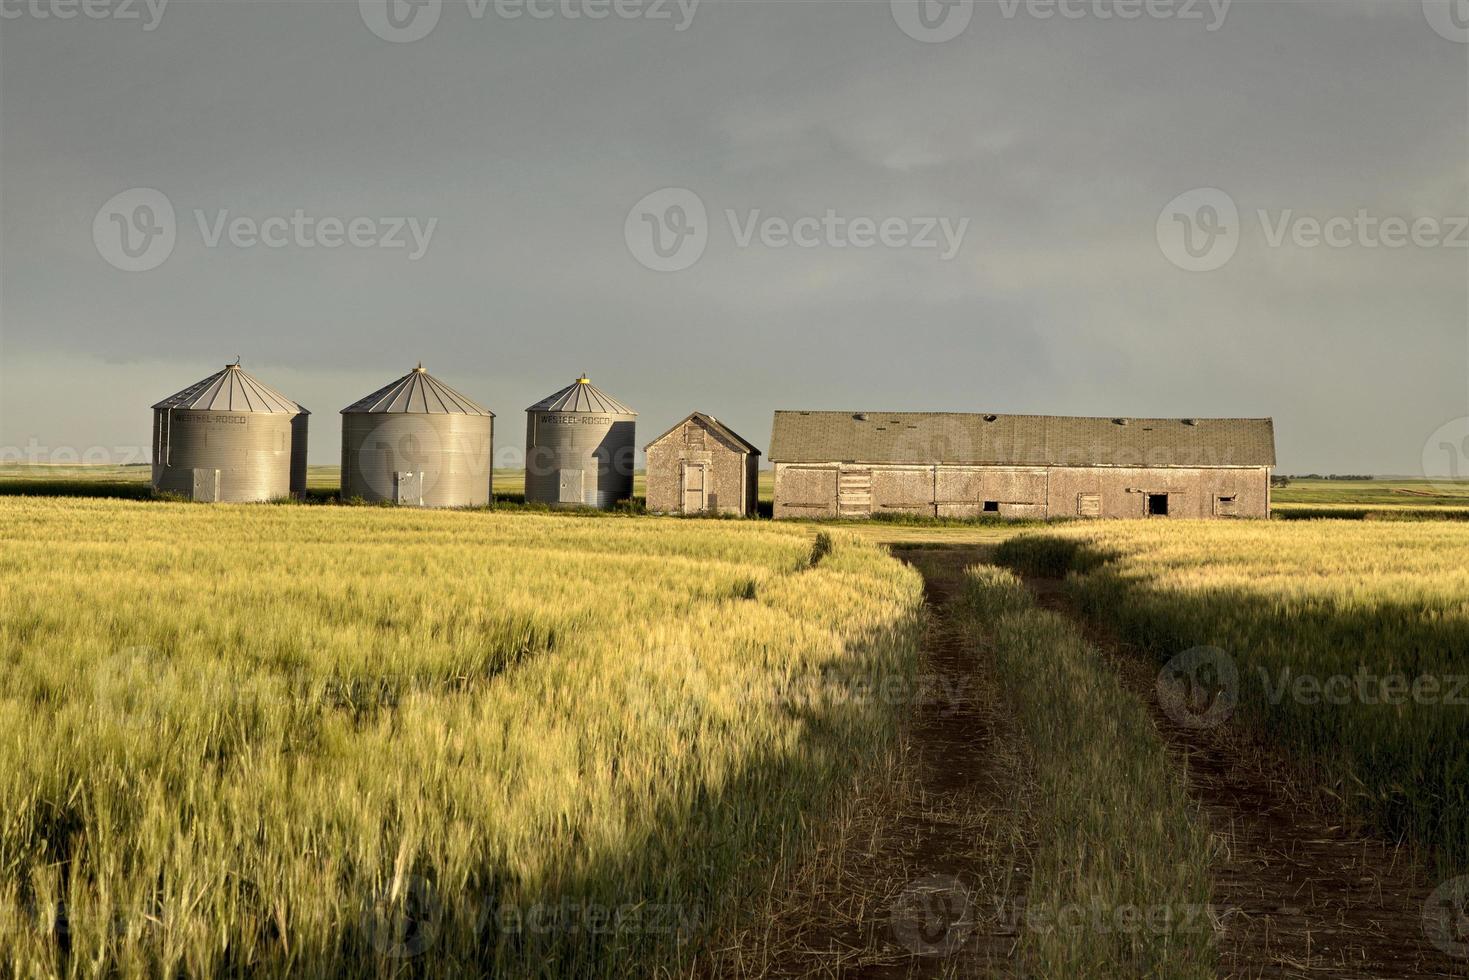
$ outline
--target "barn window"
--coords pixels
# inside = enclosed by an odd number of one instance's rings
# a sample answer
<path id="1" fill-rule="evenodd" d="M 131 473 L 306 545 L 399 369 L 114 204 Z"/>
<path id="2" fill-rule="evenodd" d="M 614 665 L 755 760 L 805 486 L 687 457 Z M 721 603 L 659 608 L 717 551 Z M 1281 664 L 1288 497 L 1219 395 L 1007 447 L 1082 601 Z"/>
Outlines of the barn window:
<path id="1" fill-rule="evenodd" d="M 1096 493 L 1082 493 L 1078 495 L 1077 514 L 1084 517 L 1099 517 L 1101 513 L 1101 495 Z"/>
<path id="2" fill-rule="evenodd" d="M 1230 516 L 1237 513 L 1237 494 L 1231 495 L 1217 495 L 1215 503 L 1215 514 L 1221 516 Z"/>
<path id="3" fill-rule="evenodd" d="M 983 504 L 983 512 L 988 513 L 999 513 L 999 502 L 995 501 L 985 501 Z"/>
<path id="4" fill-rule="evenodd" d="M 1151 516 L 1167 516 L 1169 512 L 1169 503 L 1168 494 L 1164 493 L 1151 493 L 1147 495 L 1147 513 Z"/>
<path id="5" fill-rule="evenodd" d="M 684 445 L 688 447 L 703 448 L 706 444 L 705 435 L 705 431 L 702 427 L 695 425 L 687 425 L 684 431 Z"/>

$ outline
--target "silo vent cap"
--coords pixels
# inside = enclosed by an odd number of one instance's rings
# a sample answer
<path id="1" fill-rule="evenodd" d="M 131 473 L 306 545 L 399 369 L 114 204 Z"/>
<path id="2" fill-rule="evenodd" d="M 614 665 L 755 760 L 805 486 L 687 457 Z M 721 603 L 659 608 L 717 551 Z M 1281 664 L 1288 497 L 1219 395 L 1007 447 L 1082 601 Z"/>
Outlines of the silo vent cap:
<path id="1" fill-rule="evenodd" d="M 422 374 L 427 372 L 423 365 L 421 361 L 419 361 L 417 366 L 413 369 L 413 373 Z"/>

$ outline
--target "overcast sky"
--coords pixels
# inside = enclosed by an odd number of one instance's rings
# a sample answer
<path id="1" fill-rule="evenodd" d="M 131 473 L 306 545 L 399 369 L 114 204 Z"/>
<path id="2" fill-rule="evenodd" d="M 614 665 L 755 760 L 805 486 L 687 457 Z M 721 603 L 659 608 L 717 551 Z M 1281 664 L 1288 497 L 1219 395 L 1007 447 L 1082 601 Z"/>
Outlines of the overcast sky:
<path id="1" fill-rule="evenodd" d="M 340 408 L 423 362 L 435 375 L 498 412 L 499 450 L 520 451 L 525 407 L 582 372 L 640 411 L 640 444 L 695 408 L 719 416 L 764 449 L 774 408 L 982 411 L 1097 415 L 1274 416 L 1282 471 L 1418 472 L 1439 428 L 1469 407 L 1469 0 L 1266 2 L 1092 0 L 964 3 L 682 0 L 343 0 L 170 0 L 2 0 L 0 27 L 0 447 L 147 447 L 150 404 L 235 359 L 313 411 L 312 462 L 337 462 Z"/>

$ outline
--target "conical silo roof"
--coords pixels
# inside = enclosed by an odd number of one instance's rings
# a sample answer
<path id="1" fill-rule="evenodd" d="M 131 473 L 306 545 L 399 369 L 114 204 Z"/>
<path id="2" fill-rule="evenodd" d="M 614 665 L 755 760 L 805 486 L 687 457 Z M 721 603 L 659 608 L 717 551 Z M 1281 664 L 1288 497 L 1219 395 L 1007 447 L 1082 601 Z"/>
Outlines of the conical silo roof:
<path id="1" fill-rule="evenodd" d="M 465 396 L 432 376 L 420 364 L 417 368 L 386 386 L 368 395 L 342 410 L 342 414 L 412 413 L 417 414 L 450 414 L 494 417 L 494 413 Z"/>
<path id="2" fill-rule="evenodd" d="M 590 382 L 586 376 L 582 376 L 570 385 L 558 391 L 529 407 L 528 412 L 546 411 L 568 413 L 582 412 L 595 414 L 636 415 L 636 411 L 606 393 Z"/>
<path id="3" fill-rule="evenodd" d="M 153 405 L 152 409 L 165 409 L 243 413 L 286 414 L 290 415 L 310 414 L 308 410 L 244 370 L 236 363 L 227 366 L 222 370 Z"/>

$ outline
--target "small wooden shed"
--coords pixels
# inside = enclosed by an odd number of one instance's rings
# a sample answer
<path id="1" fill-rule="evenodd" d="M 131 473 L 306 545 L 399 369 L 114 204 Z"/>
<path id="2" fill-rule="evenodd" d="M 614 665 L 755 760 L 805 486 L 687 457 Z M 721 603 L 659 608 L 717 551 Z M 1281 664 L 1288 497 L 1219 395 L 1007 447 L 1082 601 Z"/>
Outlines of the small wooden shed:
<path id="1" fill-rule="evenodd" d="M 695 411 L 646 446 L 646 503 L 649 510 L 658 513 L 694 514 L 698 513 L 752 515 L 757 512 L 758 490 L 757 482 L 760 450 L 712 416 Z"/>

